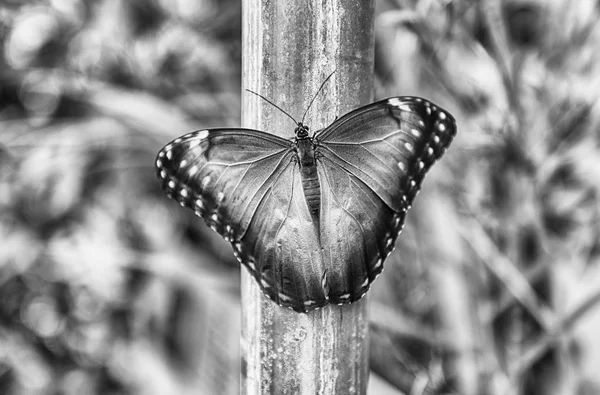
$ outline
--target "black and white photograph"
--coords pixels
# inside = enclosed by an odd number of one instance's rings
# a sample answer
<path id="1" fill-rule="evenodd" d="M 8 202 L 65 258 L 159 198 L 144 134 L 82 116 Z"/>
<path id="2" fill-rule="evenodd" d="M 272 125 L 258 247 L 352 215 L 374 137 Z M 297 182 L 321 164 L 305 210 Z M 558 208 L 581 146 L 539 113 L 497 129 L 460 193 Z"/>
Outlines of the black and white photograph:
<path id="1" fill-rule="evenodd" d="M 0 395 L 598 395 L 600 386 L 600 1 L 588 0 L 0 0 Z"/>

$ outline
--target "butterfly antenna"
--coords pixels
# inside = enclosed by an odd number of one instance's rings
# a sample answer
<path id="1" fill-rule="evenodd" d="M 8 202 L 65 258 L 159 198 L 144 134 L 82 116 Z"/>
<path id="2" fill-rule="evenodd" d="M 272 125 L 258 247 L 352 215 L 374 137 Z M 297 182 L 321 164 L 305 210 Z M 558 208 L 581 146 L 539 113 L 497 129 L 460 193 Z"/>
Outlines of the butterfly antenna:
<path id="1" fill-rule="evenodd" d="M 316 93 L 313 97 L 309 105 L 305 111 L 302 118 L 301 123 L 303 123 L 306 115 L 313 103 L 316 98 L 329 79 L 331 78 L 336 71 L 335 69 L 323 82 Z"/>
<path id="2" fill-rule="evenodd" d="M 256 95 L 264 100 L 273 106 L 278 109 L 283 113 L 293 120 L 294 124 L 298 125 L 298 122 L 288 113 L 271 101 L 265 97 L 251 90 L 247 89 L 244 89 L 247 91 L 251 93 Z"/>

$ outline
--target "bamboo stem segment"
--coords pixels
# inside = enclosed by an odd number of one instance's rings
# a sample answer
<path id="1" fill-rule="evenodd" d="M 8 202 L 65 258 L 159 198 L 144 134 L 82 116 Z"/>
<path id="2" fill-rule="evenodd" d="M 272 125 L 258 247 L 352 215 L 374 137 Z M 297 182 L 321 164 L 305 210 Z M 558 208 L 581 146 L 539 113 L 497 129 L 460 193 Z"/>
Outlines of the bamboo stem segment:
<path id="1" fill-rule="evenodd" d="M 299 121 L 323 80 L 335 69 L 334 75 L 316 99 L 306 117 L 305 123 L 314 131 L 326 126 L 339 116 L 372 100 L 373 82 L 373 31 L 374 9 L 373 1 L 301 1 L 245 0 L 243 4 L 242 73 L 242 88 L 255 91 L 271 100 Z M 252 278 L 243 269 L 242 282 L 242 334 L 241 343 L 242 363 L 241 394 L 365 394 L 368 380 L 368 322 L 366 298 L 350 305 L 325 307 L 305 315 L 279 306 L 263 295 Z M 293 136 L 294 124 L 286 115 L 259 98 L 243 91 L 242 126 L 264 130 L 288 139 Z"/>

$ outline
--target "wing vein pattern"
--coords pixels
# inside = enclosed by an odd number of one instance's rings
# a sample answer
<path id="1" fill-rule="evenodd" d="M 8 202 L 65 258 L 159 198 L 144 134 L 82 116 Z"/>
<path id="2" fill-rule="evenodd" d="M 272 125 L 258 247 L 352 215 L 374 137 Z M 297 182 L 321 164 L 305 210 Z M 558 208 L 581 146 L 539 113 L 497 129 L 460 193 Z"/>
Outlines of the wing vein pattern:
<path id="1" fill-rule="evenodd" d="M 265 294 L 280 305 L 304 312 L 330 304 L 350 303 L 361 299 L 383 268 L 383 262 L 391 252 L 409 209 L 429 168 L 441 157 L 456 133 L 456 123 L 449 113 L 429 101 L 414 97 L 394 97 L 359 108 L 341 117 L 311 138 L 302 124 L 298 124 L 296 139 L 288 140 L 261 131 L 249 129 L 213 129 L 197 131 L 173 140 L 158 153 L 155 170 L 168 195 L 203 218 L 206 224 L 231 243 L 236 257 L 249 271 Z M 310 197 L 313 208 L 309 208 L 306 196 Z"/>

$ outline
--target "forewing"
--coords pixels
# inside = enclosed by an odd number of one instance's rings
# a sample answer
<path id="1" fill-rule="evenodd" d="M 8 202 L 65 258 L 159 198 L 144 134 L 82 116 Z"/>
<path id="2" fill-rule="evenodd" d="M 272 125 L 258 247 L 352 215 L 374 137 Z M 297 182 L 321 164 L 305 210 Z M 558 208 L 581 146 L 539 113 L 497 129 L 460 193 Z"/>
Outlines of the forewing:
<path id="1" fill-rule="evenodd" d="M 362 181 L 394 211 L 398 212 L 409 207 L 427 171 L 434 162 L 441 157 L 456 133 L 455 120 L 449 113 L 427 100 L 414 97 L 396 97 L 380 101 L 360 108 L 345 115 L 317 134 L 318 154 L 325 157 Z"/>
<path id="2" fill-rule="evenodd" d="M 193 132 L 174 140 L 161 149 L 156 160 L 156 171 L 164 189 L 170 197 L 201 215 L 209 226 L 226 238 L 246 231 L 261 199 L 277 177 L 287 166 L 293 154 L 289 141 L 260 131 L 245 129 L 212 129 Z"/>
<path id="3" fill-rule="evenodd" d="M 164 189 L 168 195 L 203 218 L 209 226 L 233 244 L 235 255 L 248 269 L 264 292 L 277 303 L 302 311 L 325 305 L 326 301 L 321 283 L 322 277 L 322 261 L 317 234 L 304 198 L 296 156 L 289 141 L 260 131 L 245 129 L 214 129 L 194 132 L 174 140 L 159 152 L 156 162 L 156 171 Z"/>

